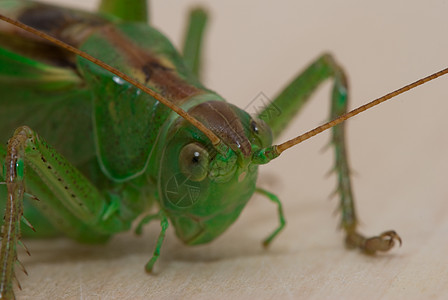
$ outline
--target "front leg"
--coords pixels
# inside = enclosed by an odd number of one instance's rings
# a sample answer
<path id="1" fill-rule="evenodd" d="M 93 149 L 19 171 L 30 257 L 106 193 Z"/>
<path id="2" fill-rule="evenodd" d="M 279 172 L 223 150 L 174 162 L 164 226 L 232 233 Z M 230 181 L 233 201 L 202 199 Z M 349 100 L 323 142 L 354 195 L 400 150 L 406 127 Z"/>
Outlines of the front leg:
<path id="1" fill-rule="evenodd" d="M 9 142 L 7 152 L 5 156 L 4 173 L 7 190 L 7 197 L 4 221 L 2 228 L 2 238 L 0 258 L 1 267 L 0 288 L 0 294 L 2 299 L 15 299 L 12 286 L 12 279 L 14 276 L 14 266 L 17 259 L 16 245 L 20 237 L 20 219 L 22 215 L 22 207 L 24 191 L 25 188 L 23 175 L 24 169 L 24 161 L 23 163 L 24 150 L 21 146 L 24 140 L 23 136 L 19 136 L 17 139 Z"/>
<path id="2" fill-rule="evenodd" d="M 96 243 L 104 241 L 112 234 L 129 228 L 131 220 L 124 219 L 120 214 L 119 202 L 103 194 L 84 176 L 61 155 L 52 148 L 28 127 L 24 126 L 17 129 L 9 142 L 6 150 L 0 145 L 0 164 L 6 168 L 4 174 L 0 180 L 6 180 L 7 194 L 5 215 L 2 228 L 2 239 L 0 261 L 0 294 L 2 299 L 14 299 L 12 282 L 14 277 L 14 266 L 17 260 L 16 247 L 21 237 L 20 222 L 23 215 L 23 200 L 25 190 L 38 198 L 34 203 L 41 213 L 59 230 L 71 238 L 88 243 Z"/>
<path id="3" fill-rule="evenodd" d="M 330 118 L 333 119 L 347 112 L 348 100 L 348 88 L 347 79 L 342 69 L 329 54 L 324 54 L 313 63 L 301 74 L 294 79 L 258 116 L 266 122 L 273 130 L 274 137 L 278 136 L 290 121 L 301 109 L 306 102 L 313 91 L 324 81 L 329 78 L 333 78 L 334 84 L 332 92 L 331 111 Z M 401 239 L 395 231 L 387 231 L 377 236 L 371 237 L 365 237 L 357 231 L 358 220 L 356 214 L 350 176 L 350 171 L 346 147 L 345 136 L 345 122 L 333 128 L 331 142 L 335 148 L 335 161 L 334 171 L 338 173 L 336 194 L 339 194 L 342 219 L 341 224 L 346 234 L 345 244 L 350 248 L 357 248 L 368 254 L 372 254 L 378 251 L 389 251 L 394 245 L 397 240 L 401 245 Z M 282 118 L 273 118 L 271 112 L 274 111 L 282 111 Z"/>

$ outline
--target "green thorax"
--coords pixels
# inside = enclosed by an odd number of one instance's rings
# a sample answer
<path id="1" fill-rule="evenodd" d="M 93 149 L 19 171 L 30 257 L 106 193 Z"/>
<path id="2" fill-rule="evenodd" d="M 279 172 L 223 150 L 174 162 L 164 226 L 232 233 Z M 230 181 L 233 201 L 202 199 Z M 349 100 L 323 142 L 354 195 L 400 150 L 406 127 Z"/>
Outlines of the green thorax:
<path id="1" fill-rule="evenodd" d="M 83 76 L 92 89 L 94 97 L 93 106 L 94 130 L 97 150 L 103 170 L 110 178 L 120 181 L 134 177 L 143 173 L 148 166 L 149 158 L 162 126 L 167 120 L 172 111 L 162 105 L 151 96 L 143 93 L 114 75 L 82 59 L 78 59 L 79 67 Z M 130 23 L 104 27 L 93 34 L 82 44 L 81 49 L 101 59 L 145 84 L 172 102 L 180 106 L 188 105 L 209 99 L 217 100 L 222 98 L 202 87 L 199 83 L 184 66 L 180 57 L 173 47 L 164 36 L 154 29 L 142 24 Z"/>

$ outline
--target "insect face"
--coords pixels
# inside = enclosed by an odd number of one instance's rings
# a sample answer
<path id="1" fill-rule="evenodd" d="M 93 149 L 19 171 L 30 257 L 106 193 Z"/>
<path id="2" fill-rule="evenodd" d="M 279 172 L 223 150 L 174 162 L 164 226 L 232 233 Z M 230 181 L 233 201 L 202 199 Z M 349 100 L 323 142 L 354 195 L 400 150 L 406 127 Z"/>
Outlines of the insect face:
<path id="1" fill-rule="evenodd" d="M 188 112 L 211 128 L 227 144 L 227 151 L 223 153 L 218 152 L 201 132 L 180 118 L 170 128 L 167 141 L 161 153 L 161 165 L 159 175 L 159 189 L 161 203 L 170 218 L 179 238 L 187 244 L 201 244 L 211 241 L 227 229 L 237 218 L 255 190 L 255 185 L 258 172 L 258 166 L 252 163 L 252 155 L 255 150 L 265 147 L 271 142 L 271 133 L 261 120 L 255 120 L 250 115 L 234 106 L 224 102 L 211 101 L 197 105 Z"/>

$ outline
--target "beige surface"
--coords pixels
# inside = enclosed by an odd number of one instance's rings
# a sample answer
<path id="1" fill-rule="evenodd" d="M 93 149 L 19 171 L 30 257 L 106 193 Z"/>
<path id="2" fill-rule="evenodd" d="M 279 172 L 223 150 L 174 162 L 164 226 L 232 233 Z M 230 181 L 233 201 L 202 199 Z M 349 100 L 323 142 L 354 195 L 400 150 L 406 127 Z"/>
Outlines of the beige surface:
<path id="1" fill-rule="evenodd" d="M 364 233 L 375 234 L 388 229 L 397 229 L 404 241 L 403 246 L 385 255 L 371 258 L 343 248 L 342 233 L 336 230 L 338 219 L 332 215 L 337 201 L 326 201 L 335 183 L 334 177 L 323 177 L 332 164 L 332 152 L 319 152 L 329 138 L 326 134 L 313 139 L 261 169 L 260 185 L 278 194 L 284 202 L 288 226 L 268 251 L 260 248 L 260 241 L 277 225 L 276 208 L 262 197 L 254 197 L 236 224 L 220 238 L 211 244 L 194 248 L 183 246 L 170 231 L 154 276 L 145 275 L 143 266 L 151 254 L 159 225 L 152 224 L 141 239 L 129 234 L 119 235 L 106 245 L 97 247 L 81 246 L 64 239 L 44 242 L 30 241 L 26 243 L 33 257 L 20 256 L 30 275 L 18 274 L 24 290 L 18 293 L 19 299 L 229 299 L 242 299 L 258 297 L 262 299 L 410 299 L 445 298 L 448 294 L 448 188 L 446 174 L 448 170 L 448 143 L 446 114 L 448 110 L 448 77 L 437 81 L 357 118 L 349 123 L 349 149 L 353 168 L 356 172 L 355 191 Z M 446 1 L 296 1 L 235 1 L 208 2 L 213 18 L 206 49 L 207 59 L 206 84 L 219 92 L 231 102 L 245 107 L 261 90 L 271 98 L 296 73 L 323 51 L 330 50 L 345 67 L 350 77 L 353 107 L 447 65 L 448 42 L 446 13 L 448 6 Z M 154 22 L 175 41 L 179 40 L 186 9 L 197 1 L 153 0 Z M 303 114 L 283 136 L 283 140 L 318 124 L 327 117 L 329 87 L 327 83 L 316 95 Z M 84 7 L 92 6 L 89 0 L 70 1 Z M 399 6 L 394 2 L 409 3 L 409 7 Z"/>

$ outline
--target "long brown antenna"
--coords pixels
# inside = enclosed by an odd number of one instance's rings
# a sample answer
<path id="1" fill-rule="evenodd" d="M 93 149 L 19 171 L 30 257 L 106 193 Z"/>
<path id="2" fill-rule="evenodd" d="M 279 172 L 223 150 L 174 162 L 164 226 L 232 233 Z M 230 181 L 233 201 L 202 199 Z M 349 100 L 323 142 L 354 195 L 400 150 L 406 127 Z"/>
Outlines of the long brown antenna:
<path id="1" fill-rule="evenodd" d="M 131 77 L 113 67 L 98 59 L 72 46 L 49 35 L 20 22 L 0 14 L 0 19 L 35 35 L 47 40 L 56 45 L 82 57 L 103 68 L 126 81 L 151 96 L 175 112 L 201 131 L 209 138 L 214 146 L 218 148 L 221 141 L 217 135 L 216 135 L 209 129 L 181 108 L 175 105 L 170 101 L 164 97 L 147 87 Z"/>
<path id="2" fill-rule="evenodd" d="M 317 127 L 297 137 L 278 145 L 274 145 L 257 151 L 252 155 L 252 162 L 255 164 L 265 164 L 276 158 L 284 151 L 310 138 L 359 114 L 394 97 L 425 83 L 435 79 L 448 73 L 448 68 L 445 69 L 423 78 L 385 95 L 355 109 L 335 119 Z"/>
<path id="3" fill-rule="evenodd" d="M 320 133 L 345 121 L 346 120 L 355 116 L 362 112 L 382 103 L 394 97 L 425 83 L 435 79 L 448 73 L 448 68 L 445 69 L 423 78 L 385 95 L 379 98 L 357 108 L 335 119 L 317 127 L 297 137 L 287 141 L 279 145 L 273 146 L 277 155 L 279 155 L 284 151 L 295 145 L 296 145 Z"/>

